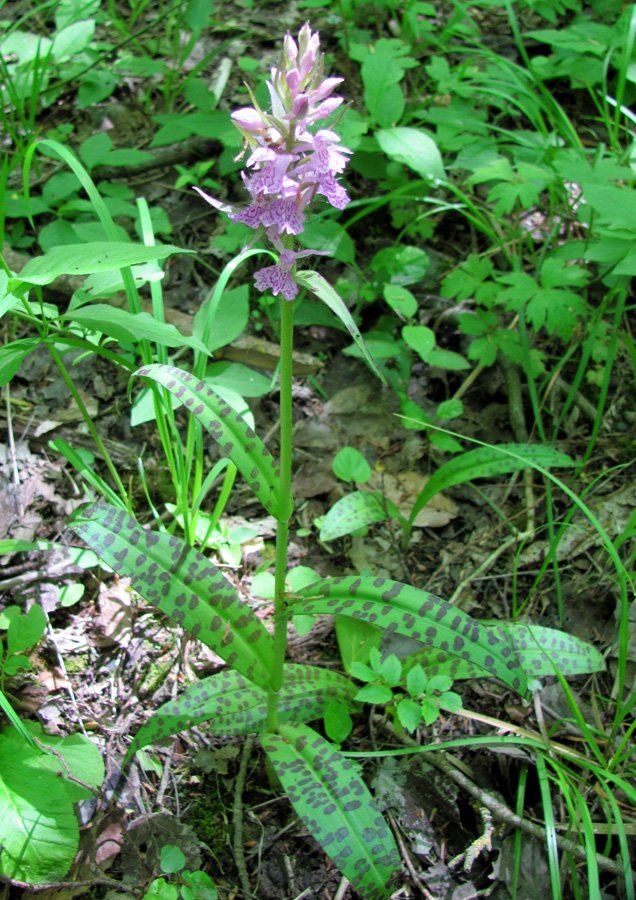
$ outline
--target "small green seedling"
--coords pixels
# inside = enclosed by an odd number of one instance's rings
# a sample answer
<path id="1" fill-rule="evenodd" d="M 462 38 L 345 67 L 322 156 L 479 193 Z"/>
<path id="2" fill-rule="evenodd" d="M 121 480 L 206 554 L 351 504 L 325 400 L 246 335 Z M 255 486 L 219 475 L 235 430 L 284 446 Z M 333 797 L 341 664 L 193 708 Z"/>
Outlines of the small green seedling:
<path id="1" fill-rule="evenodd" d="M 173 877 L 159 877 L 153 880 L 144 896 L 144 900 L 200 900 L 217 900 L 218 894 L 210 876 L 202 871 L 191 871 L 185 868 L 187 858 L 177 846 L 168 844 L 163 846 L 160 853 L 160 867 L 164 875 Z"/>

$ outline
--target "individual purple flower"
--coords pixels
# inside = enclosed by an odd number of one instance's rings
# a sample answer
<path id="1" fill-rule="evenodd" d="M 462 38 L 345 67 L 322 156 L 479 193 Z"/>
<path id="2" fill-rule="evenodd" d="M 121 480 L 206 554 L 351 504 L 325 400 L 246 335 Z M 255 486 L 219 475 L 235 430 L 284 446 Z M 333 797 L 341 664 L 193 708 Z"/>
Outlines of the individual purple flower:
<path id="1" fill-rule="evenodd" d="M 254 276 L 255 287 L 260 291 L 271 290 L 275 297 L 280 293 L 288 301 L 294 300 L 298 293 L 298 287 L 291 274 L 291 269 L 297 259 L 313 254 L 328 255 L 325 251 L 307 250 L 295 252 L 284 248 L 280 253 L 277 264 L 258 270 Z"/>

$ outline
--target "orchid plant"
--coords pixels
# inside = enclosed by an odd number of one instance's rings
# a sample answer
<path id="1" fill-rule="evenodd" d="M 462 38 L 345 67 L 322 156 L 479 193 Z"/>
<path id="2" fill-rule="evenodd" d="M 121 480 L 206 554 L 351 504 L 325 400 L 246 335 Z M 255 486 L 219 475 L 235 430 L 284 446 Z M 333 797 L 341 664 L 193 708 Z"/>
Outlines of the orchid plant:
<path id="1" fill-rule="evenodd" d="M 98 502 L 83 506 L 72 515 L 70 525 L 115 572 L 129 576 L 136 591 L 221 656 L 228 668 L 187 688 L 178 699 L 163 706 L 139 731 L 128 750 L 128 757 L 152 742 L 206 721 L 211 734 L 259 734 L 262 747 L 300 817 L 343 874 L 369 900 L 389 897 L 400 862 L 395 841 L 360 774 L 339 748 L 306 723 L 324 718 L 328 706 L 356 710 L 357 686 L 346 676 L 310 665 L 285 664 L 289 617 L 332 613 L 417 639 L 441 657 L 469 662 L 476 673 L 499 678 L 511 689 L 523 695 L 527 686 L 526 674 L 512 646 L 490 629 L 432 594 L 380 577 L 344 577 L 320 579 L 291 595 L 286 585 L 289 524 L 294 510 L 291 491 L 293 303 L 301 287 L 310 290 L 340 317 L 377 375 L 381 377 L 344 302 L 318 272 L 297 268 L 297 261 L 320 251 L 293 249 L 318 194 L 340 210 L 350 201 L 339 179 L 350 151 L 341 146 L 334 121 L 327 129 L 314 127 L 337 112 L 343 100 L 332 94 L 343 78 L 325 78 L 318 36 L 307 24 L 300 31 L 297 43 L 287 35 L 278 66 L 272 69 L 270 83 L 271 111 L 264 112 L 251 94 L 253 106 L 236 111 L 232 117 L 244 140 L 243 156 L 249 149 L 243 181 L 251 199 L 244 208 L 230 206 L 199 191 L 212 206 L 254 229 L 253 244 L 264 237 L 275 250 L 278 261 L 255 272 L 255 287 L 281 297 L 280 452 L 278 464 L 262 441 L 235 410 L 199 377 L 166 364 L 149 364 L 134 374 L 166 389 L 205 427 L 236 466 L 262 505 L 277 520 L 274 629 L 272 635 L 211 560 L 174 535 L 146 530 L 122 509 Z"/>

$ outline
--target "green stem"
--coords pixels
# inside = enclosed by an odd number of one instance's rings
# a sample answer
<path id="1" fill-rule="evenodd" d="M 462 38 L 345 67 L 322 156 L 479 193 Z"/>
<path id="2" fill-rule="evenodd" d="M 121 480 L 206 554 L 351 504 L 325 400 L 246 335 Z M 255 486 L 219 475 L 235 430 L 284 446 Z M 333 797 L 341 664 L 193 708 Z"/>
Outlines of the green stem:
<path id="1" fill-rule="evenodd" d="M 115 466 L 80 396 L 68 372 L 56 347 L 51 343 L 46 343 L 54 361 L 58 367 L 63 379 L 67 386 L 80 411 L 84 421 L 92 437 L 110 472 L 126 508 L 130 511 L 130 500 Z"/>
<path id="2" fill-rule="evenodd" d="M 292 360 L 293 338 L 293 303 L 281 298 L 280 412 L 280 486 L 281 508 L 276 537 L 274 663 L 270 681 L 270 689 L 268 694 L 267 727 L 268 731 L 275 732 L 278 726 L 278 694 L 284 682 L 284 663 L 287 644 L 287 620 L 285 599 L 289 521 L 291 517 L 293 506 L 291 491 L 292 417 Z"/>

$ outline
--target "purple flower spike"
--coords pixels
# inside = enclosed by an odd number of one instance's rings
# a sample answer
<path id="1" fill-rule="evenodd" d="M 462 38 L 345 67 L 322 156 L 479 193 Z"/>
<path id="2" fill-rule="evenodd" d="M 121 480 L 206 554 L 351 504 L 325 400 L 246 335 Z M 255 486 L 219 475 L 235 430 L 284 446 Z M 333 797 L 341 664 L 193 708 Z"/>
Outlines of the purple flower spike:
<path id="1" fill-rule="evenodd" d="M 243 136 L 244 147 L 239 159 L 250 149 L 247 164 L 249 173 L 241 172 L 251 202 L 245 207 L 231 207 L 197 189 L 200 195 L 215 208 L 228 214 L 232 221 L 242 223 L 256 231 L 253 243 L 264 233 L 280 253 L 278 263 L 255 272 L 255 285 L 260 290 L 271 289 L 274 295 L 281 294 L 286 300 L 293 300 L 298 291 L 292 272 L 298 258 L 317 252 L 310 250 L 295 252 L 286 246 L 280 238 L 300 234 L 304 229 L 307 209 L 317 194 L 322 194 L 336 209 L 345 209 L 350 197 L 336 178 L 346 167 L 349 149 L 341 146 L 339 136 L 327 127 L 313 133 L 309 130 L 317 122 L 330 116 L 344 101 L 332 93 L 343 79 L 339 77 L 323 78 L 324 61 L 319 51 L 319 35 L 306 23 L 299 32 L 297 44 L 289 34 L 285 37 L 279 66 L 271 69 L 271 81 L 267 82 L 272 108 L 271 113 L 262 111 L 258 106 L 241 108 L 232 113 L 232 120 Z"/>

